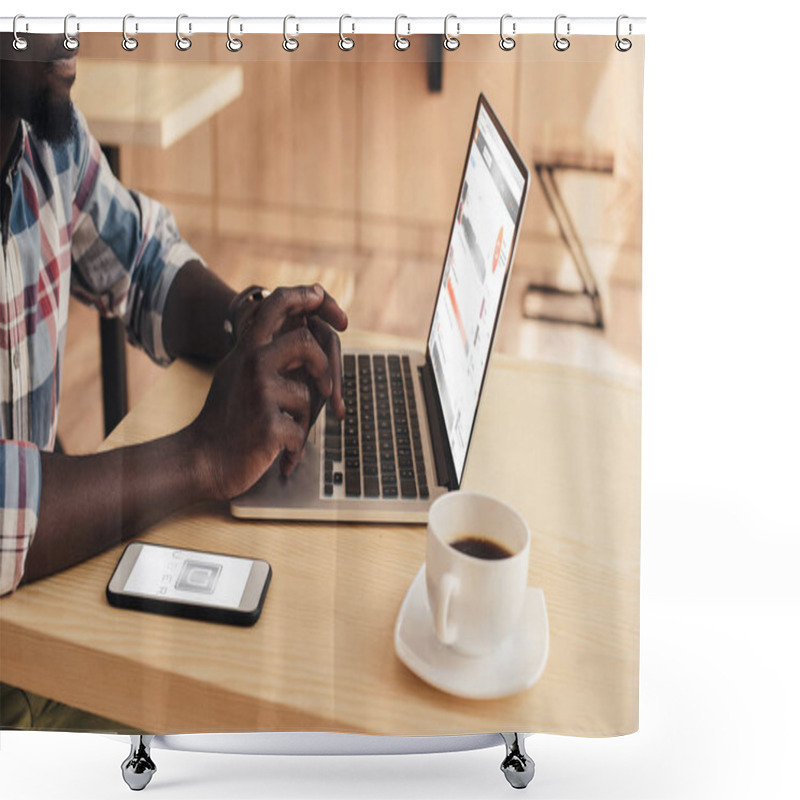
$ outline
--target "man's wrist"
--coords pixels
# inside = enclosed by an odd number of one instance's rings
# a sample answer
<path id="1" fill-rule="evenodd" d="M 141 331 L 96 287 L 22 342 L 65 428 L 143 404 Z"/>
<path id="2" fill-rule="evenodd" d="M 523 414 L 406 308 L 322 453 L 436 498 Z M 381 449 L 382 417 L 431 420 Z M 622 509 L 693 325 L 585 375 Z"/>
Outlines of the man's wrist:
<path id="1" fill-rule="evenodd" d="M 229 347 L 232 348 L 236 343 L 247 321 L 253 314 L 260 303 L 270 294 L 269 290 L 254 284 L 236 295 L 229 305 L 224 322 L 224 330 Z"/>
<path id="2" fill-rule="evenodd" d="M 195 419 L 190 425 L 174 434 L 186 465 L 189 478 L 188 500 L 191 503 L 210 498 L 221 499 L 219 477 L 207 446 L 207 442 Z"/>
<path id="3" fill-rule="evenodd" d="M 196 358 L 217 361 L 225 357 L 229 349 L 223 329 L 225 314 L 236 293 L 216 275 L 199 261 L 193 260 L 183 265 L 173 281 L 168 293 L 163 313 L 162 328 L 164 347 L 172 358 Z"/>

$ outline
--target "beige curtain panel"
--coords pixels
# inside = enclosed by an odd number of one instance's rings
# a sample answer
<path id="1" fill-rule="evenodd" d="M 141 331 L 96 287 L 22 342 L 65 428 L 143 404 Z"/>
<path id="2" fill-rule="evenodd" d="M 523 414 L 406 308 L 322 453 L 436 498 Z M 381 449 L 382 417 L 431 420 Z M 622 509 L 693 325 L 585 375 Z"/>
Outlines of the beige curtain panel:
<path id="1" fill-rule="evenodd" d="M 313 736 L 355 733 L 424 749 L 449 740 L 449 749 L 506 742 L 508 780 L 529 781 L 523 736 L 538 732 L 606 738 L 638 729 L 639 656 L 643 39 L 633 22 L 606 20 L 602 36 L 564 17 L 542 30 L 507 17 L 491 35 L 455 18 L 437 27 L 391 19 L 378 34 L 345 18 L 326 33 L 290 18 L 265 31 L 235 18 L 210 32 L 187 17 L 162 34 L 130 18 L 112 34 L 68 18 L 65 32 L 47 33 L 20 19 L 0 33 L 3 265 L 0 292 L 0 712 L 3 728 L 114 732 L 133 736 L 128 781 L 149 781 L 152 746 L 192 747 L 192 734 L 309 734 L 309 751 L 342 752 L 348 748 Z M 290 746 L 218 737 L 199 749 L 285 752 Z"/>

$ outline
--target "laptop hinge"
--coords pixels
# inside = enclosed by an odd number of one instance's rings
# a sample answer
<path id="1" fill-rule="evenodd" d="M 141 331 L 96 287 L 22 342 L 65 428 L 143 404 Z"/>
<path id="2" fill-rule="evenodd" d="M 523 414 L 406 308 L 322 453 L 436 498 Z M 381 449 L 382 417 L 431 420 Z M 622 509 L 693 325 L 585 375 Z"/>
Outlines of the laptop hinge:
<path id="1" fill-rule="evenodd" d="M 425 402 L 428 425 L 432 447 L 438 485 L 446 487 L 451 490 L 458 489 L 458 482 L 452 466 L 452 460 L 449 456 L 449 443 L 446 438 L 446 428 L 444 418 L 438 403 L 432 368 L 429 359 L 426 358 L 425 364 L 419 368 L 422 389 Z"/>

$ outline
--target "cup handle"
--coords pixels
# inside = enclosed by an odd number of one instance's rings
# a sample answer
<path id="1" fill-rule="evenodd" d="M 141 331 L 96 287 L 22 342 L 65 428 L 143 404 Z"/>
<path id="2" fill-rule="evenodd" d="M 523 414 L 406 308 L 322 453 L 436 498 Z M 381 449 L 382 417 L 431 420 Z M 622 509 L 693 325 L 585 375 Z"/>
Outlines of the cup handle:
<path id="1" fill-rule="evenodd" d="M 457 627 L 448 623 L 449 610 L 451 599 L 458 589 L 459 585 L 458 579 L 452 573 L 446 573 L 441 579 L 439 591 L 439 598 L 435 614 L 435 625 L 437 638 L 444 644 L 448 645 L 453 644 L 457 636 Z"/>

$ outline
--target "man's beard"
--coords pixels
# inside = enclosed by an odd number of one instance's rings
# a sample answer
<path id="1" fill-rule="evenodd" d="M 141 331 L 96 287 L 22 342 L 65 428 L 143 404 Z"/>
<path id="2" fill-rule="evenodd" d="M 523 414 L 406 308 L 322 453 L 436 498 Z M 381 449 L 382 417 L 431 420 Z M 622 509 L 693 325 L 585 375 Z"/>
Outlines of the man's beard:
<path id="1" fill-rule="evenodd" d="M 58 144 L 66 142 L 76 134 L 76 123 L 72 101 L 68 97 L 64 99 L 55 99 L 50 91 L 46 90 L 36 95 L 28 116 L 28 120 L 35 136 L 50 144 Z"/>

